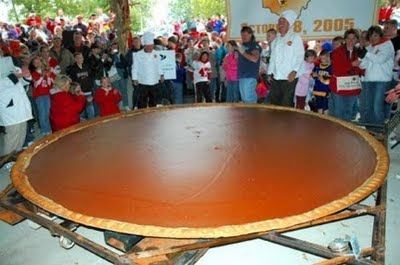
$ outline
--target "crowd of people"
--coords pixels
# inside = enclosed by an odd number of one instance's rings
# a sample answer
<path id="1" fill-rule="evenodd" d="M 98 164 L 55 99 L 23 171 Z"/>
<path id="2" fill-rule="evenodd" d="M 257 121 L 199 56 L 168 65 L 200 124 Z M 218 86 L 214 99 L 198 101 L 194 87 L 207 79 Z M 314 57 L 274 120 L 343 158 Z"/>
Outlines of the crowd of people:
<path id="1" fill-rule="evenodd" d="M 244 26 L 241 30 L 241 41 L 228 40 L 226 36 L 226 22 L 222 16 L 215 16 L 206 22 L 174 23 L 174 34 L 157 36 L 147 31 L 141 36 L 131 36 L 128 41 L 130 49 L 125 53 L 120 51 L 117 41 L 118 36 L 113 29 L 114 14 L 105 15 L 100 8 L 97 13 L 91 15 L 87 22 L 81 15 L 72 20 L 67 18 L 60 9 L 54 19 L 48 18 L 44 21 L 31 11 L 24 25 L 3 25 L 0 49 L 2 60 L 10 56 L 15 67 L 13 71 L 0 71 L 0 127 L 0 157 L 28 145 L 33 141 L 35 128 L 44 136 L 98 116 L 112 115 L 120 112 L 168 104 L 182 104 L 187 102 L 183 95 L 193 93 L 194 101 L 199 103 L 221 102 L 254 104 L 259 103 L 307 109 L 348 121 L 358 118 L 361 122 L 372 125 L 381 125 L 389 117 L 391 104 L 400 96 L 400 88 L 396 87 L 399 69 L 397 52 L 400 48 L 400 38 L 397 33 L 397 20 L 385 19 L 381 21 L 383 26 L 373 26 L 364 30 L 349 29 L 342 35 L 330 40 L 308 43 L 292 30 L 297 14 L 291 10 L 284 11 L 278 20 L 276 29 L 270 29 L 264 40 L 256 40 L 252 27 Z M 174 50 L 176 58 L 176 80 L 165 80 L 156 50 Z M 127 91 L 134 91 L 131 99 Z"/>

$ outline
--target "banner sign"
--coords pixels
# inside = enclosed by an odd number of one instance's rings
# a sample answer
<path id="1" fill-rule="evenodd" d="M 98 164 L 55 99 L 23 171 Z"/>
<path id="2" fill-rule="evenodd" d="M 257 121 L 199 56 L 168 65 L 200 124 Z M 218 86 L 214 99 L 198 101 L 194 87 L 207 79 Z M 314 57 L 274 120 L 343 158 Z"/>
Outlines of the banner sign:
<path id="1" fill-rule="evenodd" d="M 337 36 L 342 36 L 347 29 L 353 28 L 366 30 L 371 26 L 377 24 L 377 18 L 378 0 L 296 0 L 227 0 L 229 29 L 228 34 L 230 39 L 240 39 L 240 31 L 242 26 L 247 25 L 253 28 L 256 36 L 257 40 L 265 40 L 268 29 L 275 28 L 281 13 L 288 9 L 292 9 L 299 15 L 298 19 L 293 26 L 293 30 L 301 35 L 303 39 L 331 39 Z"/>
<path id="2" fill-rule="evenodd" d="M 361 88 L 361 84 L 360 77 L 356 75 L 357 76 L 349 76 L 337 77 L 337 90 L 340 91 L 348 91 L 357 90 Z"/>
<path id="3" fill-rule="evenodd" d="M 160 57 L 161 66 L 163 75 L 165 80 L 172 80 L 176 79 L 176 66 L 175 51 L 167 50 L 163 51 L 158 51 L 158 53 Z"/>

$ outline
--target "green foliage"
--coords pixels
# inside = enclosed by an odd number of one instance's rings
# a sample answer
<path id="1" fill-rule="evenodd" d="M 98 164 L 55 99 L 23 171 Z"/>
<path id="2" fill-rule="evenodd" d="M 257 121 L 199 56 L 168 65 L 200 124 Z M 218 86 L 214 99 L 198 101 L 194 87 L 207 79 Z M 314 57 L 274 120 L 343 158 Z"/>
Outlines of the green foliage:
<path id="1" fill-rule="evenodd" d="M 388 5 L 389 3 L 393 1 L 394 0 L 375 0 L 378 1 L 378 5 L 379 7 Z M 398 0 L 397 2 L 399 2 Z"/>
<path id="2" fill-rule="evenodd" d="M 172 16 L 176 19 L 183 19 L 204 18 L 204 19 L 214 16 L 212 15 L 220 14 L 226 16 L 227 14 L 226 4 L 226 0 L 212 0 L 214 1 L 206 0 L 172 0 L 171 5 L 172 12 Z"/>
<path id="3" fill-rule="evenodd" d="M 44 18 L 48 16 L 54 18 L 58 9 L 62 9 L 65 15 L 69 16 L 72 18 L 79 14 L 81 14 L 87 17 L 92 13 L 96 13 L 96 8 L 103 8 L 105 13 L 109 8 L 109 0 L 9 0 L 10 3 L 13 2 L 18 10 L 19 10 L 18 14 L 20 21 L 26 18 L 30 10 L 34 10 L 37 14 Z M 16 22 L 15 12 L 10 12 L 10 19 Z"/>
<path id="4" fill-rule="evenodd" d="M 14 4 L 18 13 L 18 18 L 12 10 L 9 15 L 10 20 L 16 22 L 25 20 L 30 10 L 33 10 L 44 19 L 48 16 L 54 18 L 58 9 L 62 9 L 65 15 L 73 18 L 80 14 L 84 15 L 85 18 L 88 18 L 90 14 L 95 12 L 98 7 L 103 8 L 105 14 L 107 13 L 110 7 L 110 2 L 116 0 L 0 0 L 0 1 L 7 2 L 10 4 Z M 226 16 L 227 12 L 226 7 L 226 0 L 171 0 L 171 8 L 173 19 L 180 19 L 207 18 L 217 14 L 221 14 Z M 157 0 L 131 0 L 130 13 L 132 31 L 137 32 L 146 27 L 145 22 L 149 16 L 152 3 Z"/>
<path id="5" fill-rule="evenodd" d="M 378 6 L 384 6 L 388 3 L 387 2 L 386 0 L 378 0 Z"/>
<path id="6" fill-rule="evenodd" d="M 132 31 L 136 33 L 137 32 L 141 31 L 142 29 L 146 27 L 145 22 L 147 17 L 149 16 L 152 3 L 153 0 L 141 0 L 137 1 L 133 1 L 130 9 L 131 27 Z"/>
<path id="7" fill-rule="evenodd" d="M 106 14 L 111 6 L 110 2 L 114 0 L 0 0 L 1 1 L 7 1 L 11 4 L 13 2 L 19 11 L 18 14 L 19 18 L 16 18 L 14 11 L 10 12 L 10 18 L 12 21 L 23 20 L 26 18 L 30 10 L 35 10 L 35 12 L 43 18 L 48 17 L 54 18 L 58 9 L 62 9 L 65 15 L 73 18 L 80 14 L 84 15 L 87 19 L 91 13 L 95 13 L 98 7 L 102 8 Z M 141 30 L 141 26 L 145 27 L 146 26 L 141 24 L 144 23 L 149 14 L 150 8 L 153 0 L 139 0 L 135 1 L 130 1 L 131 5 L 130 7 L 131 27 L 134 32 L 137 32 Z"/>
<path id="8" fill-rule="evenodd" d="M 183 19 L 187 19 L 192 18 L 193 10 L 191 3 L 193 1 L 189 0 L 172 0 L 170 4 L 171 6 L 172 17 L 176 20 Z"/>

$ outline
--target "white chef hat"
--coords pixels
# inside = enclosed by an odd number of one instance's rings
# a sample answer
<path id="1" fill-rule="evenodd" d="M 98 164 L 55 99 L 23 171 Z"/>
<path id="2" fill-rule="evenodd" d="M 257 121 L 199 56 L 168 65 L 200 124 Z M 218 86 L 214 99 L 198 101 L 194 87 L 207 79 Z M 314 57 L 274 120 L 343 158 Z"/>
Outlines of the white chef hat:
<path id="1" fill-rule="evenodd" d="M 296 20 L 298 16 L 298 14 L 293 10 L 285 10 L 285 11 L 281 13 L 281 17 L 286 19 L 288 21 L 289 25 L 289 27 L 293 25 Z"/>
<path id="2" fill-rule="evenodd" d="M 148 31 L 143 34 L 142 39 L 143 45 L 152 45 L 154 44 L 154 40 L 155 36 L 153 33 Z"/>

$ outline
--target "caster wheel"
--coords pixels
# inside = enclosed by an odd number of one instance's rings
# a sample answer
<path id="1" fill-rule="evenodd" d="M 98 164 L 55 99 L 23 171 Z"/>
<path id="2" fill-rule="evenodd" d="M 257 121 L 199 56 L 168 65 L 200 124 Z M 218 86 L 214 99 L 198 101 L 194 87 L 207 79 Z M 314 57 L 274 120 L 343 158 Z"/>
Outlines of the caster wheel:
<path id="1" fill-rule="evenodd" d="M 64 248 L 65 249 L 71 249 L 75 244 L 76 243 L 71 240 L 63 236 L 61 236 L 59 240 L 59 242 L 60 246 Z"/>

